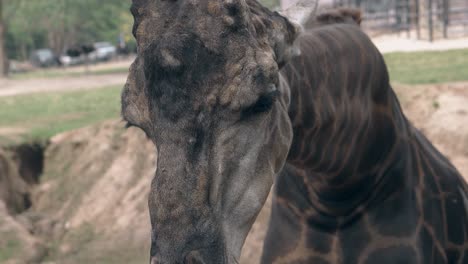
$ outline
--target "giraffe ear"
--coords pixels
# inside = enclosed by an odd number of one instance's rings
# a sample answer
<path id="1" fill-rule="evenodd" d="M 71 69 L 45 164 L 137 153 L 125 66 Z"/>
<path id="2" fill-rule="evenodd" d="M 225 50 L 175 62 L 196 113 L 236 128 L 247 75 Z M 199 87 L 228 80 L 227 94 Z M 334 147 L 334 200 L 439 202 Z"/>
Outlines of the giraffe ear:
<path id="1" fill-rule="evenodd" d="M 299 25 L 304 25 L 307 20 L 317 12 L 317 11 L 319 0 L 300 0 L 294 5 L 285 10 L 281 11 L 280 10 L 280 14 L 287 18 L 288 18 L 288 20 Z"/>
<path id="2" fill-rule="evenodd" d="M 295 5 L 279 13 L 280 18 L 274 35 L 274 43 L 273 48 L 275 52 L 277 62 L 280 68 L 283 66 L 293 57 L 300 54 L 300 50 L 295 41 L 296 39 L 302 31 L 302 26 L 308 18 L 314 15 L 317 9 L 318 0 L 301 0 Z"/>
<path id="3" fill-rule="evenodd" d="M 331 9 L 317 15 L 316 20 L 319 24 L 325 24 L 346 23 L 354 24 L 360 25 L 362 21 L 362 15 L 361 10 L 353 8 L 339 8 L 337 9 Z"/>
<path id="4" fill-rule="evenodd" d="M 299 25 L 290 21 L 286 18 L 279 16 L 279 26 L 276 26 L 276 31 L 272 34 L 273 38 L 273 43 L 272 47 L 275 54 L 276 61 L 279 67 L 280 68 L 284 66 L 291 58 L 296 56 L 300 54 L 300 50 L 295 41 L 298 36 L 302 30 Z"/>

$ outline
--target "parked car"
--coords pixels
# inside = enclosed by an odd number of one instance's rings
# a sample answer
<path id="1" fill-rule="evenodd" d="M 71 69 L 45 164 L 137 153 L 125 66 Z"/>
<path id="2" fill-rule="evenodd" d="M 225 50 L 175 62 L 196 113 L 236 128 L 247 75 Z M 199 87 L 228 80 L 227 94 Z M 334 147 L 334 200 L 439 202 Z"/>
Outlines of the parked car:
<path id="1" fill-rule="evenodd" d="M 61 65 L 66 66 L 70 66 L 83 64 L 85 60 L 83 57 L 84 56 L 75 56 L 65 55 L 61 55 L 59 59 L 61 63 Z"/>
<path id="2" fill-rule="evenodd" d="M 95 50 L 89 54 L 91 61 L 95 60 L 96 61 L 107 61 L 113 59 L 117 54 L 117 49 L 115 46 L 108 42 L 97 42 L 93 45 Z"/>
<path id="3" fill-rule="evenodd" d="M 96 56 L 91 54 L 95 51 L 95 49 L 93 45 L 75 45 L 77 46 L 72 46 L 67 49 L 65 53 L 65 54 L 60 56 L 60 61 L 63 66 L 69 66 L 82 64 L 88 62 L 93 62 L 97 59 L 91 57 Z"/>
<path id="4" fill-rule="evenodd" d="M 48 49 L 38 49 L 40 50 L 36 50 L 31 53 L 30 60 L 33 65 L 37 67 L 46 67 L 57 66 L 58 62 L 57 58 L 54 54 L 52 50 Z"/>

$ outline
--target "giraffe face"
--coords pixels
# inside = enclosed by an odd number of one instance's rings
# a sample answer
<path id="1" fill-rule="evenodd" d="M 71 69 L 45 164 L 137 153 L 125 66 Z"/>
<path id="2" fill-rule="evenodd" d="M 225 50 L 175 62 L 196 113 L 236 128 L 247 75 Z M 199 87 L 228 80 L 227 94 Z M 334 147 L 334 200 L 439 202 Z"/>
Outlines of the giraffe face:
<path id="1" fill-rule="evenodd" d="M 255 2 L 241 0 L 221 1 L 195 0 L 163 1 L 133 0 L 132 11 L 135 17 L 134 32 L 138 45 L 138 55 L 130 70 L 129 77 L 122 94 L 122 115 L 130 124 L 142 128 L 158 148 L 157 170 L 151 186 L 149 204 L 152 227 L 151 263 L 236 263 L 246 236 L 269 193 L 274 178 L 284 164 L 292 138 L 292 130 L 287 111 L 289 100 L 288 91 L 280 84 L 279 69 L 295 51 L 293 43 L 298 31 L 287 19 L 265 9 Z"/>

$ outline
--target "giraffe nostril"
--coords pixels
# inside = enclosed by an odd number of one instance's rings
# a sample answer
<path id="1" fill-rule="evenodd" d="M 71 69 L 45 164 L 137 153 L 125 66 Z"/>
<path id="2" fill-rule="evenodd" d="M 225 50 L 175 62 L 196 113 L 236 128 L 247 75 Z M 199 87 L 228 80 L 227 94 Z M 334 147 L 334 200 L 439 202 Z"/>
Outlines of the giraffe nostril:
<path id="1" fill-rule="evenodd" d="M 196 138 L 192 137 L 188 139 L 188 143 L 191 145 L 195 144 L 196 142 Z"/>
<path id="2" fill-rule="evenodd" d="M 193 251 L 189 253 L 185 256 L 184 264 L 204 264 L 205 262 L 203 261 L 199 251 Z"/>
<path id="3" fill-rule="evenodd" d="M 151 257 L 151 259 L 150 264 L 164 264 L 168 262 L 164 262 L 160 260 L 155 257 Z"/>

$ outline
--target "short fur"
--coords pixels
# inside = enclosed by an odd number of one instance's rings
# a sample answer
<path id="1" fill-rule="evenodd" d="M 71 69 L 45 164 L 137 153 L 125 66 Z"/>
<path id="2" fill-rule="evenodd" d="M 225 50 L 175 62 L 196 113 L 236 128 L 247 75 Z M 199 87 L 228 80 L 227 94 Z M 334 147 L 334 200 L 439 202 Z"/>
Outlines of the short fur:
<path id="1" fill-rule="evenodd" d="M 306 23 L 306 27 L 309 28 L 320 25 L 333 24 L 343 23 L 360 25 L 362 21 L 362 14 L 361 10 L 354 8 L 338 8 L 324 11 L 317 15 L 310 18 Z"/>
<path id="2" fill-rule="evenodd" d="M 281 73 L 289 87 L 292 99 L 289 112 L 293 125 L 294 137 L 286 165 L 277 180 L 272 212 L 262 263 L 468 263 L 468 188 L 465 181 L 456 169 L 406 118 L 392 89 L 384 60 L 369 38 L 354 24 L 334 24 L 321 26 L 311 29 L 299 38 L 302 54 L 288 63 Z"/>

